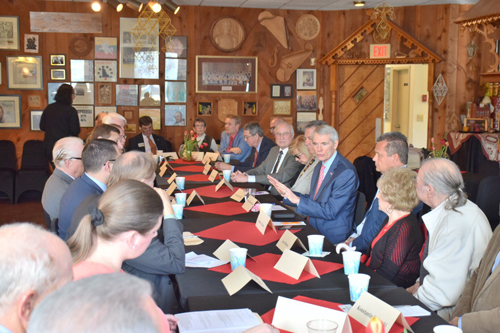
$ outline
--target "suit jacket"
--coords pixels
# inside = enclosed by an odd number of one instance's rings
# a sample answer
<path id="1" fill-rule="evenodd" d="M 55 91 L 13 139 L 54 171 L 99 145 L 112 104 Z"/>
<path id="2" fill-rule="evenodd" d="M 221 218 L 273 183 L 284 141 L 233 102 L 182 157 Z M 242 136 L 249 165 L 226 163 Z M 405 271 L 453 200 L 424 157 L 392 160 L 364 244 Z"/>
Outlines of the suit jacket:
<path id="1" fill-rule="evenodd" d="M 451 317 L 462 316 L 462 329 L 464 333 L 477 332 L 493 333 L 498 331 L 500 324 L 500 299 L 498 295 L 500 294 L 500 265 L 491 273 L 492 268 L 496 258 L 500 250 L 500 228 L 497 227 L 491 239 L 479 265 L 466 285 L 453 313 Z"/>
<path id="2" fill-rule="evenodd" d="M 231 154 L 231 158 L 240 161 L 244 161 L 250 153 L 250 147 L 244 140 L 243 130 L 240 128 L 233 142 L 232 147 L 237 147 L 241 149 L 241 153 L 239 154 L 229 153 Z M 229 145 L 230 137 L 224 130 L 221 134 L 221 142 L 218 151 L 222 154 L 226 154 L 226 151 Z"/>
<path id="3" fill-rule="evenodd" d="M 271 140 L 264 136 L 262 141 L 260 145 L 260 149 L 257 156 L 257 161 L 255 167 L 258 167 L 267 157 L 272 147 L 276 146 L 275 142 Z M 234 171 L 245 172 L 253 168 L 255 157 L 256 148 L 252 147 L 250 153 L 245 161 L 234 167 Z"/>
<path id="4" fill-rule="evenodd" d="M 358 178 L 355 167 L 345 158 L 337 152 L 336 156 L 324 178 L 315 199 L 313 200 L 314 194 L 319 178 L 322 163 L 318 163 L 314 170 L 314 173 L 311 180 L 311 196 L 300 194 L 300 201 L 297 207 L 297 213 L 302 215 L 309 216 L 309 223 L 334 244 L 340 243 L 347 239 L 352 230 L 356 202 L 356 198 L 358 183 Z M 283 203 L 292 204 L 286 198 Z"/>
<path id="5" fill-rule="evenodd" d="M 102 194 L 103 190 L 91 179 L 90 179 L 85 172 L 84 174 L 72 182 L 64 194 L 61 201 L 59 217 L 58 235 L 65 241 L 67 231 L 70 226 L 73 215 L 79 204 L 87 197 L 93 194 Z"/>
<path id="6" fill-rule="evenodd" d="M 64 194 L 69 186 L 74 180 L 71 176 L 60 170 L 61 169 L 56 168 L 45 184 L 42 196 L 42 205 L 44 210 L 49 216 L 51 221 L 59 217 L 60 206 L 62 198 Z"/>
<path id="7" fill-rule="evenodd" d="M 291 190 L 298 193 L 308 195 L 310 192 L 311 180 L 316 166 L 319 162 L 319 160 L 315 159 L 313 163 L 307 169 L 304 174 L 300 175 L 302 172 L 302 170 L 306 168 L 309 164 L 309 162 L 306 164 L 299 174 L 299 176 L 295 182 Z"/>
<path id="8" fill-rule="evenodd" d="M 255 182 L 265 185 L 271 185 L 267 177 L 269 174 L 288 187 L 296 178 L 296 177 L 301 170 L 302 164 L 296 161 L 294 156 L 289 153 L 281 157 L 284 159 L 280 167 L 276 173 L 272 173 L 275 164 L 280 150 L 280 146 L 274 146 L 270 151 L 264 162 L 257 167 L 246 172 L 249 175 L 255 175 Z M 273 186 L 271 190 L 271 195 L 280 195 Z"/>
<path id="9" fill-rule="evenodd" d="M 163 137 L 153 134 L 152 134 L 154 142 L 155 142 L 157 149 L 158 150 L 162 150 L 165 152 L 173 152 L 172 145 L 169 141 L 164 139 Z M 134 137 L 130 138 L 129 143 L 129 151 L 134 150 L 138 150 L 144 152 L 145 152 L 145 148 L 144 141 L 142 133 L 140 133 L 140 134 Z"/>

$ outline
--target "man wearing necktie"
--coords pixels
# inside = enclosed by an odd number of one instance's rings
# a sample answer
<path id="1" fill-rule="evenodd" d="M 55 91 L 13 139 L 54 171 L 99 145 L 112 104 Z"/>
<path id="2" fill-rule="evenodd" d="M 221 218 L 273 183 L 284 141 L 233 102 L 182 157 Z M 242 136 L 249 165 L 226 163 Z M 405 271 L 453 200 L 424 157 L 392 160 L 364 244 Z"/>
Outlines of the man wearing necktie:
<path id="1" fill-rule="evenodd" d="M 139 117 L 139 126 L 142 133 L 134 137 L 129 140 L 129 150 L 137 150 L 156 155 L 158 150 L 165 152 L 169 152 L 173 151 L 171 143 L 160 136 L 153 134 L 153 122 L 151 117 L 147 116 Z"/>
<path id="2" fill-rule="evenodd" d="M 309 223 L 334 244 L 344 241 L 349 235 L 352 229 L 358 183 L 358 177 L 355 167 L 345 158 L 336 151 L 338 144 L 338 135 L 335 129 L 328 125 L 323 125 L 316 128 L 313 134 L 313 145 L 317 159 L 321 162 L 316 167 L 312 177 L 309 195 L 296 194 L 283 184 L 271 176 L 268 178 L 284 198 L 283 202 L 288 205 L 296 205 L 298 214 L 309 216 Z"/>

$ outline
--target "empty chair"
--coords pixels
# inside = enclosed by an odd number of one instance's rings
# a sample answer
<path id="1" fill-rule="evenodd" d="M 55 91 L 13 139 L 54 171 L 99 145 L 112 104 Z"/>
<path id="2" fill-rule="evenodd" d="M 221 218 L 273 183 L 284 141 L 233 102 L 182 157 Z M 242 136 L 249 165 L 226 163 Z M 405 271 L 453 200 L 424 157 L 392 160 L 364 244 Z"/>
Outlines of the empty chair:
<path id="1" fill-rule="evenodd" d="M 495 176 L 490 176 L 485 178 L 480 182 L 478 191 L 477 192 L 476 203 L 481 210 L 483 211 L 487 218 L 493 231 L 495 230 L 499 223 L 499 216 L 500 194 L 500 175 Z"/>
<path id="2" fill-rule="evenodd" d="M 42 193 L 46 182 L 49 176 L 49 165 L 44 153 L 44 146 L 42 141 L 38 140 L 29 140 L 24 143 L 21 166 L 16 178 L 15 195 L 15 202 L 17 203 L 22 194 L 27 191 L 38 191 Z"/>
<path id="3" fill-rule="evenodd" d="M 15 181 L 17 166 L 17 162 L 16 151 L 14 143 L 10 141 L 6 140 L 1 140 L 0 143 L 0 191 L 6 194 L 9 198 L 12 204 L 15 199 L 14 193 L 15 185 Z"/>
<path id="4" fill-rule="evenodd" d="M 354 218 L 354 225 L 355 227 L 359 225 L 363 220 L 366 212 L 366 198 L 363 192 L 357 191 L 357 199 Z"/>
<path id="5" fill-rule="evenodd" d="M 376 170 L 375 162 L 370 157 L 366 156 L 359 156 L 354 160 L 353 164 L 356 168 L 359 180 L 359 184 L 358 191 L 362 192 L 365 196 L 368 208 L 370 207 L 375 197 L 377 190 L 377 180 L 382 174 Z"/>

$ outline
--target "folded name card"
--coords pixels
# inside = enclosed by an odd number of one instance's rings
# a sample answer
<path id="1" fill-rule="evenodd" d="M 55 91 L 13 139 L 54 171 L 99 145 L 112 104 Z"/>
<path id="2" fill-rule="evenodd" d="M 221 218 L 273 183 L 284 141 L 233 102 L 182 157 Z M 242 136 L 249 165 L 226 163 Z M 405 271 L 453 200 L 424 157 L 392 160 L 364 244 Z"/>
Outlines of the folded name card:
<path id="1" fill-rule="evenodd" d="M 162 177 L 163 177 L 163 176 L 165 173 L 167 169 L 167 162 L 165 161 L 160 167 L 159 176 Z"/>
<path id="2" fill-rule="evenodd" d="M 217 160 L 219 156 L 219 152 L 213 152 L 215 153 L 207 152 L 205 155 L 205 156 L 202 161 L 202 163 L 206 163 L 208 161 L 215 161 Z"/>
<path id="3" fill-rule="evenodd" d="M 170 184 L 176 179 L 177 175 L 175 172 L 174 172 L 172 176 L 168 179 L 168 184 Z"/>
<path id="4" fill-rule="evenodd" d="M 247 200 L 243 206 L 241 207 L 247 212 L 249 212 L 257 202 L 257 199 L 253 196 L 249 196 L 247 199 Z"/>
<path id="5" fill-rule="evenodd" d="M 230 296 L 236 293 L 244 287 L 249 282 L 253 280 L 261 287 L 265 290 L 272 294 L 272 292 L 260 277 L 254 274 L 245 267 L 240 265 L 231 273 L 222 279 L 222 284 L 223 283 Z"/>
<path id="6" fill-rule="evenodd" d="M 166 160 L 169 156 L 170 157 L 175 160 L 179 159 L 179 158 L 176 152 L 165 152 L 163 153 L 157 154 L 165 157 Z"/>
<path id="7" fill-rule="evenodd" d="M 204 175 L 207 175 L 211 168 L 211 164 L 209 163 L 205 164 L 205 166 L 203 172 Z"/>
<path id="8" fill-rule="evenodd" d="M 229 250 L 233 248 L 240 248 L 240 247 L 228 239 L 214 252 L 213 251 L 214 256 L 223 261 L 230 262 L 230 255 Z M 247 251 L 247 257 L 252 260 L 256 262 L 256 260 L 251 256 L 250 256 Z"/>
<path id="9" fill-rule="evenodd" d="M 214 181 L 218 175 L 220 179 L 220 177 L 219 172 L 216 170 L 212 170 L 212 171 L 208 179 L 212 182 L 214 182 Z"/>
<path id="10" fill-rule="evenodd" d="M 167 194 L 170 196 L 174 191 L 177 187 L 176 183 L 175 182 L 171 183 L 171 184 L 167 190 Z"/>
<path id="11" fill-rule="evenodd" d="M 242 189 L 240 189 L 234 193 L 230 198 L 238 202 L 242 202 L 240 201 L 243 200 L 245 195 L 245 191 Z"/>
<path id="12" fill-rule="evenodd" d="M 277 233 L 277 229 L 276 228 L 272 222 L 271 218 L 263 211 L 260 211 L 260 212 L 257 219 L 256 224 L 257 229 L 260 231 L 262 235 L 264 235 L 267 228 L 268 227 L 269 227 L 276 233 Z"/>
<path id="13" fill-rule="evenodd" d="M 187 198 L 186 202 L 186 206 L 189 206 L 194 198 L 197 197 L 205 206 L 205 203 L 201 196 L 195 191 L 197 190 L 193 190 L 189 197 Z"/>
<path id="14" fill-rule="evenodd" d="M 300 246 L 307 252 L 307 249 L 298 237 L 296 236 L 288 230 L 287 229 L 276 245 L 283 253 L 286 249 L 290 249 L 292 248 L 294 244 L 298 244 Z"/>
<path id="15" fill-rule="evenodd" d="M 401 312 L 374 296 L 365 291 L 347 314 L 356 320 L 366 327 L 373 316 L 380 318 L 384 325 L 386 332 L 389 332 L 395 322 L 396 322 L 410 332 L 413 332 Z"/>
<path id="16" fill-rule="evenodd" d="M 232 192 L 233 190 L 233 186 L 223 177 L 216 187 L 215 190 L 216 193 L 222 186 L 222 185 L 226 185 Z"/>
<path id="17" fill-rule="evenodd" d="M 204 152 L 192 152 L 191 154 L 193 159 L 196 161 L 202 161 L 204 157 Z"/>
<path id="18" fill-rule="evenodd" d="M 274 267 L 274 268 L 291 277 L 298 280 L 304 270 L 317 277 L 320 278 L 318 273 L 311 260 L 308 258 L 288 249 L 285 249 L 281 257 Z"/>

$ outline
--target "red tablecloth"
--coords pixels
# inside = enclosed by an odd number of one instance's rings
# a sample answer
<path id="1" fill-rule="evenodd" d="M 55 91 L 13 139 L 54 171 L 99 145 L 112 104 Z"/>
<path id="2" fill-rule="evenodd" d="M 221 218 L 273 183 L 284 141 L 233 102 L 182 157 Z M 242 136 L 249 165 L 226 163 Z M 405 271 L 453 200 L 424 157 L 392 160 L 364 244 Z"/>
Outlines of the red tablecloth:
<path id="1" fill-rule="evenodd" d="M 232 201 L 227 202 L 223 202 L 194 207 L 188 207 L 184 210 L 189 210 L 203 212 L 220 215 L 229 216 L 248 213 L 242 208 L 243 204 L 238 202 Z"/>
<path id="2" fill-rule="evenodd" d="M 185 180 L 187 181 L 200 182 L 209 182 L 209 175 L 199 174 L 195 174 L 197 175 L 189 175 L 185 176 Z M 216 178 L 216 182 L 218 179 L 219 178 Z"/>
<path id="3" fill-rule="evenodd" d="M 194 165 L 190 165 L 186 166 L 174 167 L 174 170 L 177 172 L 193 172 L 202 173 L 204 169 L 204 166 Z"/>
<path id="4" fill-rule="evenodd" d="M 198 161 L 190 161 L 190 162 L 182 160 L 183 159 L 179 159 L 175 160 L 171 162 L 168 163 L 175 164 L 198 164 L 202 162 Z"/>
<path id="5" fill-rule="evenodd" d="M 183 191 L 189 194 L 194 190 L 201 196 L 216 198 L 223 198 L 232 196 L 232 195 L 241 188 L 237 187 L 233 187 L 233 191 L 226 186 L 223 185 L 216 193 L 215 189 L 217 185 L 212 185 L 208 186 L 205 186 L 187 190 Z"/>

